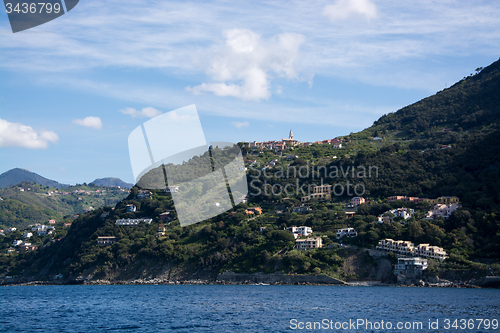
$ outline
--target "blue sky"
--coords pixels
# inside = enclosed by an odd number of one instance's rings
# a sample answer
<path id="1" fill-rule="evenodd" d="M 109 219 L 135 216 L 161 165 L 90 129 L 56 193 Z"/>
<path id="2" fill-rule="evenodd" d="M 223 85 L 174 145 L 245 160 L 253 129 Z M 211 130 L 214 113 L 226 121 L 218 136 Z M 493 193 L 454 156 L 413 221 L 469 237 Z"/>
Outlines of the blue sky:
<path id="1" fill-rule="evenodd" d="M 81 183 L 111 176 L 134 182 L 128 153 L 127 138 L 133 129 L 156 115 L 196 103 L 207 141 L 245 141 L 282 139 L 292 128 L 296 139 L 306 142 L 327 139 L 365 129 L 381 116 L 433 94 L 498 59 L 500 55 L 500 3 L 496 1 L 394 1 L 359 0 L 239 2 L 171 1 L 80 1 L 71 12 L 43 25 L 13 34 L 5 13 L 0 14 L 0 174 L 17 166 L 64 183 Z"/>

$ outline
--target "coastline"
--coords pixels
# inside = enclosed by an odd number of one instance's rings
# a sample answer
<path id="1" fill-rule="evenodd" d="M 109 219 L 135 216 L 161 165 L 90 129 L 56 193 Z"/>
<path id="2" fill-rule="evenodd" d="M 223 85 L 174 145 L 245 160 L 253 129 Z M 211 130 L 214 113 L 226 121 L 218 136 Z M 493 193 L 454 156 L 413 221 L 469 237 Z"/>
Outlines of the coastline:
<path id="1" fill-rule="evenodd" d="M 261 285 L 265 286 L 270 285 L 287 285 L 310 286 L 331 286 L 354 287 L 358 286 L 369 287 L 407 287 L 430 288 L 457 288 L 490 289 L 498 289 L 498 287 L 492 287 L 482 286 L 465 283 L 453 283 L 447 284 L 431 283 L 427 283 L 419 285 L 413 284 L 394 284 L 371 281 L 363 281 L 347 282 L 344 284 L 333 284 L 302 282 L 290 283 L 283 282 L 263 283 L 256 283 L 250 280 L 237 282 L 214 280 L 178 280 L 156 279 L 137 279 L 135 280 L 121 280 L 117 281 L 101 280 L 77 281 L 67 281 L 63 282 L 49 281 L 35 281 L 16 283 L 7 283 L 0 284 L 1 287 L 16 286 L 46 286 L 69 285 L 83 285 L 87 286 L 104 285 Z"/>

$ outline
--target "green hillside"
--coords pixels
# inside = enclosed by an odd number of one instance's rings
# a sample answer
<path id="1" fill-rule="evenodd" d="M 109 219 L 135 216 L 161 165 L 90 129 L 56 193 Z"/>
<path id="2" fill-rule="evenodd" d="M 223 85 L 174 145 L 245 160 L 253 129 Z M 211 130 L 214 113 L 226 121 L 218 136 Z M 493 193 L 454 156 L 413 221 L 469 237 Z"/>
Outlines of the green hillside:
<path id="1" fill-rule="evenodd" d="M 429 274 L 436 274 L 445 269 L 473 272 L 478 276 L 500 274 L 500 96 L 499 92 L 500 65 L 498 61 L 483 70 L 432 96 L 379 119 L 368 129 L 342 137 L 342 149 L 324 143 L 297 147 L 282 154 L 253 148 L 242 144 L 245 161 L 254 165 L 248 169 L 249 202 L 204 222 L 181 228 L 178 224 L 171 196 L 163 191 L 152 191 L 152 198 L 138 199 L 138 187 L 132 188 L 130 195 L 113 209 L 105 207 L 78 217 L 65 237 L 56 242 L 40 241 L 47 245 L 35 252 L 10 254 L 0 257 L 0 269 L 12 275 L 35 276 L 39 279 L 61 273 L 69 280 L 106 278 L 112 280 L 129 279 L 166 274 L 200 277 L 211 277 L 223 271 L 304 274 L 322 273 L 343 279 L 354 278 L 373 278 L 374 259 L 362 252 L 337 245 L 336 233 L 339 228 L 354 227 L 359 235 L 341 242 L 365 248 L 374 248 L 380 239 L 388 238 L 409 240 L 416 244 L 427 243 L 444 248 L 450 256 L 443 265 L 430 259 Z M 388 202 L 387 196 L 403 195 L 434 199 L 441 196 L 457 196 L 463 206 L 447 218 L 425 219 L 429 205 L 424 203 Z M 334 194 L 331 200 L 320 202 L 314 199 L 308 202 L 309 211 L 301 213 L 293 212 L 307 192 L 307 187 L 322 183 L 352 190 Z M 290 226 L 310 226 L 316 236 L 322 237 L 324 248 L 305 251 L 293 250 L 295 241 L 291 233 L 282 229 Z M 401 207 L 415 208 L 415 215 L 405 223 L 376 223 L 377 216 L 391 209 Z M 121 226 L 114 224 L 117 218 L 152 217 L 151 225 Z M 349 204 L 352 196 L 362 196 L 369 201 L 357 207 L 354 218 L 347 218 L 346 211 L 355 211 Z M 96 246 L 98 236 L 116 236 L 116 243 L 109 246 Z M 264 214 L 257 216 L 244 214 L 247 207 L 261 207 Z M 16 235 L 7 235 L 0 246 L 3 252 Z M 171 210 L 172 221 L 160 221 L 160 214 Z M 156 236 L 160 223 L 165 223 L 165 235 Z M 137 212 L 126 212 L 126 204 L 136 205 Z M 355 254 L 358 264 L 354 270 L 350 265 Z M 193 159 L 188 165 L 196 165 L 200 161 Z M 304 173 L 286 173 L 287 169 Z"/>
<path id="2" fill-rule="evenodd" d="M 128 195 L 128 190 L 87 185 L 80 185 L 67 187 L 63 189 L 51 188 L 51 187 L 25 181 L 15 186 L 0 189 L 0 225 L 6 227 L 24 227 L 30 224 L 46 221 L 50 219 L 62 220 L 64 216 L 69 215 L 81 214 L 92 208 L 92 210 L 106 205 L 114 205 Z"/>

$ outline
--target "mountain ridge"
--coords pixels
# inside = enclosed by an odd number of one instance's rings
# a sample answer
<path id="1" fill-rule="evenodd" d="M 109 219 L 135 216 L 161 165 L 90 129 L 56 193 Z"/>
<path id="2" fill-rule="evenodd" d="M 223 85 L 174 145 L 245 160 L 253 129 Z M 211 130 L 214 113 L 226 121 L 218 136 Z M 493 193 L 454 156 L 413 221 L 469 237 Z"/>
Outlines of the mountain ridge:
<path id="1" fill-rule="evenodd" d="M 52 188 L 61 189 L 69 187 L 74 185 L 59 183 L 58 181 L 46 178 L 34 172 L 21 168 L 14 168 L 0 174 L 0 189 L 6 188 L 12 186 L 14 186 L 26 181 L 35 183 L 41 185 L 47 186 Z M 135 184 L 128 183 L 116 177 L 106 177 L 102 178 L 98 178 L 88 184 L 94 184 L 97 186 L 109 187 L 118 186 L 125 188 L 131 188 Z"/>
<path id="2" fill-rule="evenodd" d="M 24 181 L 30 181 L 42 185 L 60 189 L 65 188 L 71 186 L 68 184 L 62 184 L 54 180 L 46 178 L 28 170 L 20 168 L 15 168 L 0 174 L 0 188 L 4 188 L 12 186 L 19 184 Z"/>

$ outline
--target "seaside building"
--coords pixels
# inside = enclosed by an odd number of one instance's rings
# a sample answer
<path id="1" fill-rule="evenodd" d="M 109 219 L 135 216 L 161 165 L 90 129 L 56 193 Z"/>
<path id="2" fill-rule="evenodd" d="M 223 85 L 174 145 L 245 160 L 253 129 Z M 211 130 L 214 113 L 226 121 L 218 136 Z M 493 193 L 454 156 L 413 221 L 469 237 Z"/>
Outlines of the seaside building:
<path id="1" fill-rule="evenodd" d="M 429 211 L 424 219 L 434 219 L 438 217 L 449 218 L 451 214 L 461 207 L 462 206 L 456 203 L 451 203 L 453 204 L 436 204 L 431 211 Z"/>
<path id="2" fill-rule="evenodd" d="M 412 258 L 398 258 L 398 262 L 395 266 L 394 273 L 395 275 L 404 274 L 408 278 L 412 278 L 414 279 L 422 277 L 422 272 L 428 268 L 428 263 L 427 259 L 425 259 L 418 257 Z"/>
<path id="3" fill-rule="evenodd" d="M 311 210 L 311 208 L 307 206 L 303 205 L 295 207 L 292 208 L 292 212 L 297 213 L 305 213 Z"/>
<path id="4" fill-rule="evenodd" d="M 454 196 L 441 196 L 443 197 L 439 197 L 436 199 L 431 199 L 427 200 L 432 204 L 434 205 L 441 204 L 448 205 L 455 204 L 459 205 L 460 200 L 458 197 Z"/>
<path id="5" fill-rule="evenodd" d="M 416 197 L 398 196 L 392 196 L 387 198 L 388 202 L 398 201 L 411 202 L 418 203 L 422 201 L 426 201 L 430 199 L 428 199 Z"/>
<path id="6" fill-rule="evenodd" d="M 126 207 L 126 212 L 136 212 L 136 206 L 132 204 L 127 204 Z"/>
<path id="7" fill-rule="evenodd" d="M 312 199 L 316 199 L 319 201 L 331 200 L 331 189 L 332 185 L 320 185 L 322 186 L 317 186 L 313 187 L 313 193 L 307 196 L 305 196 L 301 198 L 301 202 L 304 203 L 309 201 Z"/>
<path id="8" fill-rule="evenodd" d="M 170 193 L 177 193 L 179 190 L 179 186 L 167 186 L 167 189 L 166 187 L 165 192 Z"/>
<path id="9" fill-rule="evenodd" d="M 393 219 L 398 217 L 403 219 L 402 223 L 405 224 L 405 220 L 409 219 L 410 218 L 414 215 L 414 209 L 406 208 L 398 208 L 386 212 L 379 216 L 378 218 L 378 222 L 381 223 L 389 223 L 393 222 Z M 392 214 L 394 216 L 388 216 Z"/>
<path id="10" fill-rule="evenodd" d="M 148 190 L 139 190 L 137 196 L 137 198 L 142 199 L 147 198 L 151 198 L 152 194 L 152 192 Z"/>
<path id="11" fill-rule="evenodd" d="M 164 224 L 159 224 L 156 235 L 156 237 L 161 237 L 165 236 L 166 229 Z"/>
<path id="12" fill-rule="evenodd" d="M 258 213 L 258 215 L 260 215 L 262 214 L 262 210 L 261 207 L 249 207 L 251 208 L 247 208 L 244 213 L 245 216 L 250 215 L 254 215 Z"/>
<path id="13" fill-rule="evenodd" d="M 435 259 L 442 261 L 447 258 L 447 254 L 444 250 L 443 248 L 436 246 L 431 246 L 428 244 L 420 244 L 414 248 L 414 255 L 419 256 Z"/>
<path id="14" fill-rule="evenodd" d="M 385 240 L 380 240 L 376 248 L 378 250 L 387 252 L 391 252 L 398 256 L 417 257 L 415 256 L 436 259 L 442 261 L 447 258 L 447 253 L 443 248 L 436 246 L 431 246 L 428 244 L 422 244 L 415 246 L 412 242 L 400 240 L 396 241 L 391 239 L 383 239 Z"/>
<path id="15" fill-rule="evenodd" d="M 357 231 L 353 228 L 345 228 L 343 229 L 339 229 L 336 236 L 337 238 L 338 239 L 339 239 L 345 236 L 350 237 L 354 237 L 358 236 L 358 235 Z"/>
<path id="16" fill-rule="evenodd" d="M 286 228 L 286 230 L 292 232 L 294 235 L 295 239 L 296 239 L 301 236 L 308 236 L 312 234 L 313 232 L 312 227 L 302 226 L 299 227 L 293 226 L 291 227 Z"/>
<path id="17" fill-rule="evenodd" d="M 172 220 L 172 218 L 170 214 L 171 213 L 170 211 L 166 211 L 164 212 L 160 214 L 159 213 L 159 217 L 161 221 L 165 221 L 167 222 Z"/>
<path id="18" fill-rule="evenodd" d="M 104 246 L 113 244 L 117 241 L 116 240 L 115 236 L 99 236 L 97 240 L 97 244 L 101 246 Z"/>
<path id="19" fill-rule="evenodd" d="M 322 238 L 320 237 L 310 237 L 312 238 L 302 239 L 296 239 L 296 243 L 294 247 L 295 248 L 301 250 L 313 249 L 322 247 Z"/>
<path id="20" fill-rule="evenodd" d="M 127 218 L 129 219 L 117 219 L 115 223 L 117 225 L 131 226 L 135 226 L 142 222 L 149 224 L 153 221 L 152 220 L 151 218 L 141 218 L 133 219 Z"/>
<path id="21" fill-rule="evenodd" d="M 354 197 L 351 199 L 351 203 L 354 207 L 355 206 L 365 203 L 367 201 L 362 197 Z"/>

